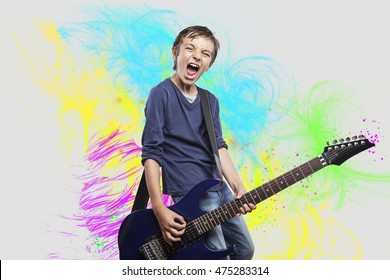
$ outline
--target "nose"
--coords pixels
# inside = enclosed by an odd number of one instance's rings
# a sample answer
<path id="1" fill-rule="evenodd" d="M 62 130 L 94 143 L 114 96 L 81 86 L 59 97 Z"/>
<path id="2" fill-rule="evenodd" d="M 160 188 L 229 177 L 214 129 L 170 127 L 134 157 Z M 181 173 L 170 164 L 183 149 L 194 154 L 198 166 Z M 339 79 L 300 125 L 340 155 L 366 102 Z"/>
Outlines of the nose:
<path id="1" fill-rule="evenodd" d="M 193 57 L 196 61 L 200 61 L 201 57 L 201 56 L 200 52 L 196 51 L 193 53 Z"/>

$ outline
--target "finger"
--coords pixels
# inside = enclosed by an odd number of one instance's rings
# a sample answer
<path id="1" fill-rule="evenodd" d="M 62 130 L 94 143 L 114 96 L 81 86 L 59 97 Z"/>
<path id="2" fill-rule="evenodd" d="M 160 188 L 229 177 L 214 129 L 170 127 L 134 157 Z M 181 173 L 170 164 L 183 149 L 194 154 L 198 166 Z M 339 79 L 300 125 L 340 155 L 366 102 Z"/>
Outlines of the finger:
<path id="1" fill-rule="evenodd" d="M 241 213 L 244 214 L 249 213 L 253 210 L 246 204 L 244 204 L 243 207 L 240 208 Z"/>
<path id="2" fill-rule="evenodd" d="M 164 231 L 162 232 L 164 240 L 170 245 L 172 245 L 172 242 L 168 237 L 167 235 Z"/>
<path id="3" fill-rule="evenodd" d="M 182 216 L 178 215 L 177 215 L 176 219 L 182 224 L 185 224 L 186 222 L 184 218 Z"/>
<path id="4" fill-rule="evenodd" d="M 174 224 L 172 224 L 173 227 L 177 229 L 181 229 L 180 230 L 185 228 L 186 226 L 186 222 L 182 216 L 178 215 L 174 218 Z"/>
<path id="5" fill-rule="evenodd" d="M 174 238 L 176 239 L 173 241 L 179 241 L 181 240 L 181 236 L 184 234 L 184 230 L 180 231 L 175 229 L 170 229 L 170 231 L 169 232 L 173 239 Z"/>
<path id="6" fill-rule="evenodd" d="M 185 225 L 177 223 L 178 222 L 174 222 L 170 224 L 168 229 L 172 230 L 170 229 L 172 229 L 176 231 L 184 231 L 186 227 Z"/>
<path id="7" fill-rule="evenodd" d="M 251 212 L 252 210 L 247 203 L 246 205 L 245 203 L 244 207 L 246 211 L 247 212 Z"/>
<path id="8" fill-rule="evenodd" d="M 177 234 L 181 235 L 184 234 L 185 230 L 185 227 L 181 229 L 175 229 Z"/>
<path id="9" fill-rule="evenodd" d="M 179 242 L 181 240 L 180 237 L 176 237 L 175 234 L 176 233 L 172 233 L 168 231 L 167 233 L 166 231 L 166 235 L 169 241 L 170 240 L 172 242 Z"/>

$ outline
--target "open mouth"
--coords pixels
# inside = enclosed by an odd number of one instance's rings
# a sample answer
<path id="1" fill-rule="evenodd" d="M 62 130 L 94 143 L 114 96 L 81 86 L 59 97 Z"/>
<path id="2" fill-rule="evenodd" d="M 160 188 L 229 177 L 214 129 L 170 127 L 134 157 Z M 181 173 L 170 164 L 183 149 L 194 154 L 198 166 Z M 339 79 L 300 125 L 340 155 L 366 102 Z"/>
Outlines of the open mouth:
<path id="1" fill-rule="evenodd" d="M 187 72 L 190 76 L 194 76 L 199 70 L 200 66 L 199 68 L 199 65 L 192 63 L 191 63 L 187 65 Z"/>

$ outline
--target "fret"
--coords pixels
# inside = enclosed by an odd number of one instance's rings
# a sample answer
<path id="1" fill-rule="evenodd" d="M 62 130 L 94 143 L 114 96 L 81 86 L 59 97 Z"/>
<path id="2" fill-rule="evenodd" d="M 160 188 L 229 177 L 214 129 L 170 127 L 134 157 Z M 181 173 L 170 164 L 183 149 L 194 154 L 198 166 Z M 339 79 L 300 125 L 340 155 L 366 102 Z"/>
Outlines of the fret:
<path id="1" fill-rule="evenodd" d="M 300 170 L 301 176 L 302 178 L 300 179 L 302 179 L 306 177 L 304 173 L 301 168 L 301 166 L 298 166 L 299 172 Z"/>
<path id="2" fill-rule="evenodd" d="M 304 178 L 306 177 L 302 171 L 299 165 L 298 167 L 297 167 L 290 172 L 293 174 L 294 178 L 295 181 L 298 182 Z"/>
<path id="3" fill-rule="evenodd" d="M 207 224 L 208 230 L 214 227 L 220 223 L 214 216 L 210 214 L 210 212 L 204 215 L 205 217 L 206 222 L 207 220 Z"/>
<path id="4" fill-rule="evenodd" d="M 228 214 L 228 219 L 229 219 L 237 214 L 238 213 L 234 211 L 232 207 L 231 203 L 227 203 L 225 209 L 226 207 L 227 212 L 229 215 Z"/>
<path id="5" fill-rule="evenodd" d="M 205 215 L 207 222 L 207 224 L 209 228 L 210 229 L 216 226 L 217 225 L 218 225 L 212 215 Z"/>
<path id="6" fill-rule="evenodd" d="M 214 226 L 211 226 L 209 222 L 210 218 L 209 220 L 209 215 L 204 215 L 202 221 L 204 224 L 204 230 L 205 228 L 204 232 L 206 232 L 212 228 Z"/>
<path id="7" fill-rule="evenodd" d="M 283 175 L 282 176 L 285 182 L 284 189 L 285 189 L 289 186 L 294 183 L 292 179 L 291 180 L 292 175 L 290 170 L 289 172 Z"/>
<path id="8" fill-rule="evenodd" d="M 225 206 L 227 205 L 223 205 L 219 208 L 221 209 L 224 216 L 225 216 L 225 220 L 229 219 L 228 218 L 227 213 L 228 213 L 226 209 L 222 209 L 227 207 Z"/>
<path id="9" fill-rule="evenodd" d="M 300 181 L 296 179 L 294 174 L 296 173 L 295 169 L 294 169 L 290 171 L 290 173 L 295 182 L 292 182 L 288 185 L 292 185 L 292 184 L 297 182 Z"/>
<path id="10" fill-rule="evenodd" d="M 306 163 L 308 165 L 312 172 L 313 174 L 315 172 L 312 167 L 310 163 L 310 161 Z"/>
<path id="11" fill-rule="evenodd" d="M 218 216 L 220 221 L 222 222 L 226 220 L 225 219 L 223 215 L 223 212 L 222 207 L 220 207 L 217 212 L 218 212 Z"/>
<path id="12" fill-rule="evenodd" d="M 276 194 L 283 190 L 283 188 L 279 185 L 278 180 L 274 179 L 272 182 L 274 194 Z"/>
<path id="13" fill-rule="evenodd" d="M 243 204 L 249 204 L 250 203 L 247 199 L 247 197 L 248 196 L 244 195 L 242 197 L 246 202 Z"/>
<path id="14" fill-rule="evenodd" d="M 215 209 L 217 210 L 213 210 L 212 213 L 216 213 L 214 215 L 217 219 L 219 223 L 222 223 L 223 221 L 223 219 L 220 213 L 219 209 Z"/>
<path id="15" fill-rule="evenodd" d="M 201 216 L 196 220 L 200 223 L 198 223 L 199 227 L 199 232 L 203 233 L 207 231 L 207 228 L 205 226 L 203 221 L 204 217 L 205 216 Z"/>
<path id="16" fill-rule="evenodd" d="M 210 228 L 208 226 L 206 218 L 208 216 L 204 215 L 202 216 L 201 217 L 200 221 L 202 224 L 202 228 L 203 232 L 205 232 L 209 230 Z"/>
<path id="17" fill-rule="evenodd" d="M 249 195 L 252 201 L 251 203 L 254 204 L 256 204 L 256 201 L 252 195 L 252 192 L 247 192 L 246 194 L 248 197 Z"/>
<path id="18" fill-rule="evenodd" d="M 263 201 L 270 197 L 271 195 L 272 197 L 272 194 L 269 189 L 269 187 L 266 187 L 265 184 L 260 187 L 259 188 L 259 192 L 258 192 L 262 200 Z"/>
<path id="19" fill-rule="evenodd" d="M 214 226 L 218 225 L 218 222 L 216 221 L 214 216 L 212 215 L 207 215 L 207 218 L 210 229 L 211 228 L 216 227 Z"/>
<path id="20" fill-rule="evenodd" d="M 253 199 L 255 204 L 259 203 L 261 200 L 260 196 L 257 194 L 257 190 L 255 189 L 251 191 L 250 190 L 251 196 Z M 253 193 L 254 195 L 251 194 Z"/>
<path id="21" fill-rule="evenodd" d="M 307 177 L 312 174 L 314 173 L 314 172 L 310 165 L 308 164 L 310 163 L 306 163 L 302 165 L 301 164 L 300 169 L 303 175 L 303 177 Z"/>
<path id="22" fill-rule="evenodd" d="M 272 196 L 274 193 L 271 186 L 270 185 L 269 181 L 267 184 L 269 186 L 264 188 L 264 189 L 268 197 Z"/>
<path id="23" fill-rule="evenodd" d="M 209 221 L 208 216 L 204 215 L 203 218 L 204 216 L 203 221 L 204 224 L 206 229 L 208 230 L 212 228 L 209 223 Z"/>
<path id="24" fill-rule="evenodd" d="M 196 230 L 200 235 L 201 233 L 201 229 L 199 228 L 198 221 L 200 217 L 192 221 L 192 223 L 194 226 Z"/>
<path id="25" fill-rule="evenodd" d="M 208 215 L 204 215 L 202 220 L 204 224 L 205 228 L 205 231 L 207 231 L 211 229 L 213 227 L 211 226 L 210 226 L 208 217 L 210 216 Z"/>
<path id="26" fill-rule="evenodd" d="M 238 200 L 237 202 L 237 199 L 234 199 L 231 203 L 235 206 L 235 210 L 237 214 L 239 211 L 240 206 L 238 205 L 237 204 Z"/>
<path id="27" fill-rule="evenodd" d="M 281 181 L 281 185 L 283 185 L 283 189 L 287 188 L 290 184 L 289 184 L 284 175 L 279 176 L 278 179 L 280 177 L 284 180 L 282 181 L 281 179 L 280 183 Z"/>
<path id="28" fill-rule="evenodd" d="M 274 179 L 273 182 L 274 180 L 279 189 L 279 190 L 275 192 L 278 193 L 278 192 L 283 190 L 280 185 L 278 181 L 279 176 L 278 178 Z"/>
<path id="29" fill-rule="evenodd" d="M 219 223 L 218 217 L 217 217 L 213 215 L 208 215 L 212 217 L 210 219 L 213 223 L 213 227 L 217 226 Z"/>
<path id="30" fill-rule="evenodd" d="M 261 201 L 263 201 L 267 199 L 268 197 L 262 188 L 260 187 L 257 192 L 257 193 L 261 199 Z"/>

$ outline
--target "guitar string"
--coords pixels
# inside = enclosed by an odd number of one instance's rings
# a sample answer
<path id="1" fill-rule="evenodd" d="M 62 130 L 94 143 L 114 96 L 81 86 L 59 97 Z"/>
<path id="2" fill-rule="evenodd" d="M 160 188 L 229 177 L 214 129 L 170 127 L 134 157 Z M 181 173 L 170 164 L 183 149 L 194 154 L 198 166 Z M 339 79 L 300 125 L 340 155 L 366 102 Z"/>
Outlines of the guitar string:
<path id="1" fill-rule="evenodd" d="M 254 191 L 263 199 L 256 203 L 258 203 L 270 197 L 288 187 L 311 175 L 315 172 L 319 170 L 327 165 L 332 164 L 328 161 L 325 166 L 322 164 L 321 160 L 324 156 L 322 153 L 320 156 L 297 167 L 271 181 L 267 182 L 263 186 L 248 192 L 244 198 L 248 202 L 247 196 L 251 196 L 254 203 L 256 202 L 252 195 L 252 191 Z M 337 153 L 341 156 L 354 151 L 354 150 L 359 149 L 362 143 L 358 144 L 360 145 L 349 147 L 343 148 L 339 150 L 329 150 L 323 153 L 328 153 L 328 157 L 332 157 Z M 224 206 L 232 216 L 230 218 L 234 216 L 237 212 L 231 212 L 234 211 L 234 205 L 237 209 L 241 206 L 237 206 L 237 202 L 243 203 L 244 202 L 235 200 L 218 208 L 223 210 Z M 276 180 L 282 178 L 287 182 L 287 186 L 283 188 L 278 184 L 278 180 Z M 300 178 L 299 177 L 298 169 L 303 176 L 304 177 Z M 215 214 L 210 212 L 202 216 L 210 215 L 208 216 Z M 271 195 L 267 194 L 269 190 L 273 191 Z M 297 179 L 293 174 L 293 172 L 297 174 Z M 216 222 L 212 219 L 208 219 L 212 222 Z M 218 225 L 221 221 L 219 221 L 214 225 Z M 228 218 L 225 211 L 223 214 Z M 213 211 L 217 213 L 222 211 Z M 267 183 L 270 188 L 266 187 Z M 274 188 L 278 187 L 279 191 Z M 314 167 L 317 170 L 313 170 Z"/>
<path id="2" fill-rule="evenodd" d="M 360 149 L 361 143 L 359 145 L 350 147 L 343 148 L 339 150 L 332 150 L 325 152 L 319 156 L 295 168 L 260 186 L 248 192 L 247 194 L 253 191 L 257 192 L 261 199 L 261 194 L 266 195 L 266 198 L 259 201 L 256 204 L 261 202 L 279 192 L 294 184 L 311 175 L 315 172 L 332 163 L 326 162 L 326 166 L 322 165 L 320 158 L 325 153 L 329 154 L 329 157 L 333 157 L 335 153 L 339 153 L 340 156 L 350 153 L 355 150 Z M 231 204 L 235 203 L 235 206 L 239 208 L 236 203 L 238 202 L 235 200 L 232 201 L 193 220 L 189 222 L 187 229 L 188 231 L 196 229 L 195 221 L 201 219 L 209 214 L 213 211 L 220 209 L 225 206 L 226 207 L 230 207 L 232 211 L 233 209 Z M 277 183 L 277 179 L 281 177 L 285 180 L 286 174 L 290 173 L 288 180 L 292 179 L 293 177 L 295 182 L 293 182 L 285 188 L 281 188 Z M 173 245 L 168 244 L 161 235 L 158 241 L 163 243 L 162 245 L 168 249 L 175 249 Z M 303 178 L 296 180 L 292 172 L 292 171 L 300 169 Z M 268 184 L 271 188 L 273 194 L 269 196 L 266 192 L 265 187 Z M 280 189 L 275 193 L 273 188 L 276 186 Z M 319 166 L 314 166 L 314 164 L 319 164 Z M 244 199 L 248 202 L 246 198 Z M 215 226 L 219 224 L 218 222 Z M 304 173 L 308 171 L 308 173 Z M 315 168 L 315 170 L 312 169 Z"/>
<path id="3" fill-rule="evenodd" d="M 264 200 L 272 196 L 282 190 L 293 184 L 298 182 L 324 167 L 321 162 L 320 157 L 314 159 L 297 167 L 269 182 L 265 183 L 262 187 L 255 189 L 255 192 L 262 198 L 259 202 Z M 224 206 L 230 213 L 233 217 L 236 213 L 231 211 L 237 211 L 240 206 L 237 205 L 237 202 L 243 203 L 244 198 L 248 204 L 248 196 L 251 196 L 254 203 L 258 203 L 253 197 L 252 193 L 248 191 L 248 195 L 244 197 L 241 201 L 234 201 L 234 206 L 233 203 Z M 360 145 L 358 146 L 348 147 L 344 149 L 332 151 L 327 150 L 328 157 L 333 157 L 337 153 L 341 156 L 352 151 L 359 149 Z M 282 177 L 288 184 L 288 186 L 283 188 L 278 183 L 278 179 L 280 180 Z M 266 193 L 271 190 L 273 194 Z M 212 219 L 210 219 L 211 222 L 216 222 Z M 292 175 L 296 172 L 296 176 Z M 326 163 L 327 166 L 330 163 Z M 302 175 L 304 177 L 298 177 Z M 224 213 L 226 216 L 226 210 Z M 279 189 L 277 191 L 276 187 Z M 214 224 L 217 225 L 218 223 Z M 320 156 L 323 157 L 323 155 Z M 228 218 L 228 216 L 225 217 Z"/>
<path id="4" fill-rule="evenodd" d="M 298 182 L 324 167 L 321 162 L 320 157 L 323 157 L 323 154 L 320 156 L 299 166 L 272 180 L 266 183 L 261 187 L 253 189 L 246 194 L 252 196 L 252 191 L 256 192 L 261 198 L 265 195 L 265 199 L 263 199 L 259 202 L 266 199 L 291 185 Z M 362 145 L 366 143 L 359 143 L 359 145 L 350 147 L 346 147 L 338 150 L 329 150 L 324 153 L 327 153 L 329 157 L 334 157 L 335 154 L 339 154 L 339 156 L 345 155 L 361 148 L 361 144 Z M 277 179 L 279 179 L 282 178 L 288 183 L 287 181 L 292 182 L 291 184 L 282 189 L 279 184 Z M 298 169 L 303 176 L 303 178 L 296 178 L 292 173 L 298 172 Z M 272 194 L 270 195 L 266 192 L 271 190 Z M 273 191 L 277 188 L 274 187 L 278 187 L 279 191 Z M 326 165 L 332 164 L 331 162 L 327 162 Z M 319 164 L 319 166 L 314 166 L 314 164 Z M 313 166 L 317 170 L 313 171 Z M 270 188 L 266 187 L 267 183 Z M 300 174 L 296 173 L 298 177 Z M 293 178 L 295 182 L 292 181 Z"/>
<path id="5" fill-rule="evenodd" d="M 311 167 L 304 167 L 304 164 L 286 173 L 286 175 L 282 175 L 264 184 L 263 185 L 248 192 L 239 200 L 234 200 L 224 205 L 219 209 L 225 208 L 228 212 L 223 212 L 227 219 L 230 216 L 226 216 L 226 213 L 231 214 L 230 218 L 239 213 L 238 211 L 241 206 L 245 203 L 249 203 L 249 195 L 252 199 L 252 202 L 256 204 L 272 196 L 285 188 L 281 188 L 277 182 L 277 179 L 284 178 L 284 180 L 291 182 L 291 184 L 287 184 L 288 186 L 299 181 L 303 179 L 301 178 L 296 179 L 292 173 L 292 171 L 297 171 L 299 167 L 300 169 L 303 176 L 304 174 L 304 178 L 308 176 L 313 174 Z M 316 158 L 310 161 L 305 165 L 308 165 L 313 162 L 319 160 Z M 261 199 L 260 201 L 256 201 L 255 197 L 260 197 Z M 272 194 L 266 192 L 270 191 L 268 190 L 272 190 Z M 294 181 L 290 180 L 294 177 Z M 275 187 L 279 187 L 277 191 Z M 237 205 L 238 202 L 241 205 Z"/>
<path id="6" fill-rule="evenodd" d="M 191 221 L 187 227 L 187 231 L 191 233 L 193 230 L 197 231 L 195 222 L 199 220 L 201 225 L 208 224 L 201 231 L 202 233 L 221 223 L 224 220 L 230 219 L 232 217 L 237 214 L 237 211 L 234 211 L 232 204 L 234 204 L 238 211 L 239 207 L 236 200 L 233 201 L 205 214 Z M 206 218 L 211 215 L 211 217 L 215 213 L 221 212 L 217 209 L 223 209 L 223 206 L 229 212 L 222 212 L 225 216 L 222 221 L 213 219 L 209 219 L 208 222 Z M 267 183 L 253 190 L 252 191 L 256 190 L 260 193 L 258 194 L 261 198 L 261 192 L 267 196 L 266 198 L 261 200 L 262 201 L 269 197 L 265 190 L 263 189 Z M 168 244 L 162 236 L 158 240 L 164 244 L 161 245 L 167 245 L 165 246 L 169 251 L 169 246 L 173 249 L 175 248 Z M 303 163 L 302 168 L 306 171 L 310 170 L 309 175 L 313 173 L 312 171 L 312 167 L 303 168 Z M 308 166 L 311 162 L 318 161 L 318 158 L 316 158 L 306 163 Z M 248 204 L 249 201 L 244 196 L 244 198 Z M 302 179 L 297 180 L 293 179 L 296 183 Z M 212 226 L 215 222 L 215 226 L 210 227 L 209 222 Z M 275 182 L 276 178 L 274 180 L 268 183 Z M 273 190 L 273 193 L 271 196 L 276 193 L 275 192 Z M 305 177 L 309 176 L 304 173 Z M 284 190 L 278 186 L 280 190 Z M 229 215 L 225 214 L 231 214 L 229 219 Z M 293 177 L 292 173 L 290 176 Z M 298 168 L 292 169 L 294 170 Z M 280 175 L 283 176 L 285 175 Z M 278 178 L 281 176 L 277 177 Z M 291 179 L 286 179 L 289 180 Z"/>
<path id="7" fill-rule="evenodd" d="M 281 175 L 274 179 L 266 183 L 261 187 L 253 189 L 252 191 L 255 190 L 259 190 L 260 194 L 267 194 L 265 190 L 268 190 L 265 187 L 268 183 L 271 187 L 272 192 L 275 189 L 272 187 L 278 186 L 279 190 L 283 190 L 277 183 L 277 179 L 281 177 L 284 179 L 291 180 L 293 177 L 295 182 L 294 181 L 291 185 L 299 181 L 303 179 L 303 178 L 297 180 L 292 173 L 294 171 L 298 171 L 298 168 L 304 176 L 304 178 L 308 177 L 309 176 L 323 167 L 320 160 L 319 159 L 320 156 L 316 158 L 303 164 L 289 171 L 285 174 Z M 360 144 L 359 146 L 347 147 L 343 149 L 339 150 L 333 150 L 325 152 L 328 153 L 329 157 L 333 157 L 335 153 L 338 153 L 340 157 L 348 153 L 351 153 L 351 150 L 355 150 L 360 148 Z M 317 164 L 315 163 L 319 163 L 320 165 L 317 170 L 313 172 L 312 168 L 313 164 Z M 327 162 L 326 165 L 332 164 L 331 163 L 331 162 Z M 273 186 L 270 185 L 273 184 Z"/>

